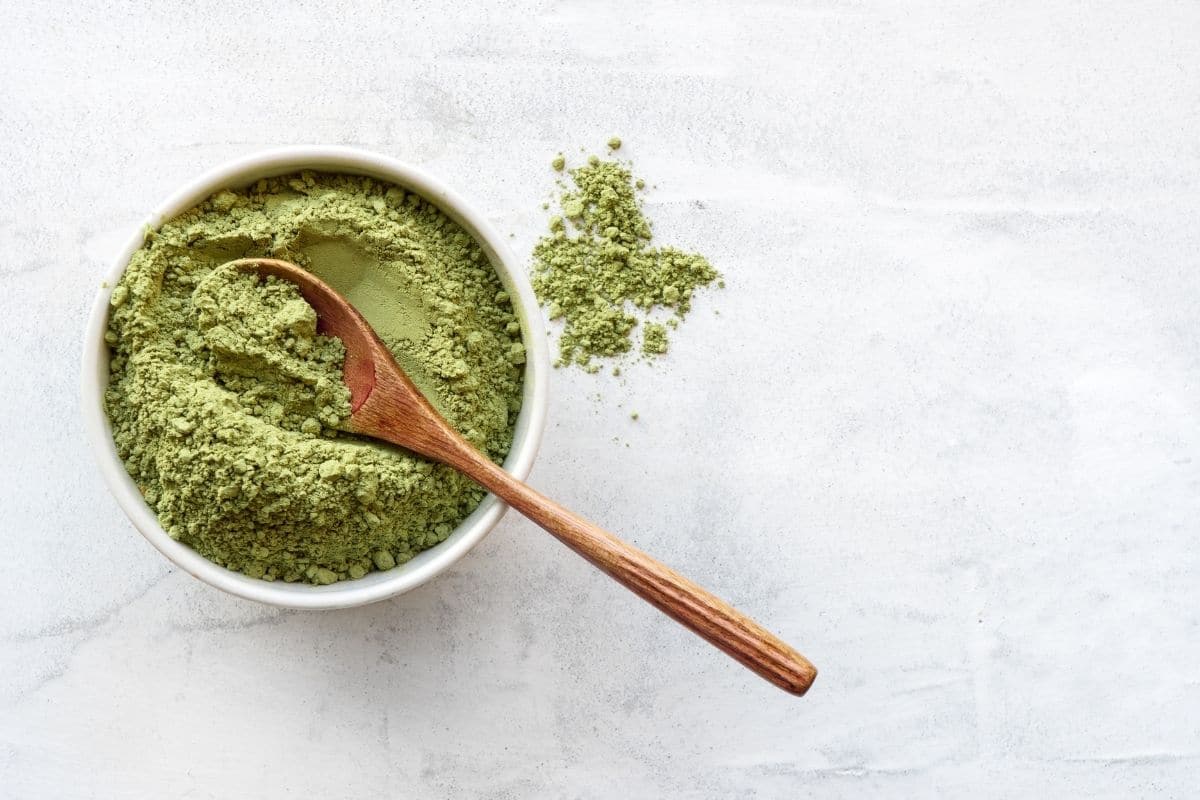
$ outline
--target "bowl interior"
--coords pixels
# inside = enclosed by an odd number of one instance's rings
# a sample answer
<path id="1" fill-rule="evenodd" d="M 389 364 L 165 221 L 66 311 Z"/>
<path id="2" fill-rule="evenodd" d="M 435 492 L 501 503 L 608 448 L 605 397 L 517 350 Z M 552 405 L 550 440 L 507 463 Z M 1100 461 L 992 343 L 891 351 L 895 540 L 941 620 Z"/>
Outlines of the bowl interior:
<path id="1" fill-rule="evenodd" d="M 522 408 L 515 427 L 513 444 L 503 467 L 519 478 L 528 476 L 541 436 L 545 418 L 548 349 L 536 300 L 518 261 L 488 223 L 456 194 L 424 172 L 396 160 L 360 150 L 337 147 L 301 147 L 275 150 L 235 161 L 203 175 L 164 202 L 127 243 L 95 300 L 84 343 L 82 401 L 85 426 L 107 484 L 135 527 L 163 554 L 199 579 L 239 596 L 278 606 L 297 608 L 339 608 L 372 602 L 415 588 L 451 565 L 485 537 L 508 507 L 491 494 L 442 542 L 392 570 L 371 572 L 362 578 L 324 586 L 255 579 L 217 565 L 166 534 L 130 478 L 117 454 L 102 401 L 109 374 L 109 350 L 103 338 L 107 325 L 109 297 L 133 253 L 142 245 L 144 228 L 154 228 L 224 188 L 241 188 L 258 180 L 305 169 L 370 176 L 414 191 L 434 204 L 478 241 L 511 297 L 521 325 L 526 355 Z"/>

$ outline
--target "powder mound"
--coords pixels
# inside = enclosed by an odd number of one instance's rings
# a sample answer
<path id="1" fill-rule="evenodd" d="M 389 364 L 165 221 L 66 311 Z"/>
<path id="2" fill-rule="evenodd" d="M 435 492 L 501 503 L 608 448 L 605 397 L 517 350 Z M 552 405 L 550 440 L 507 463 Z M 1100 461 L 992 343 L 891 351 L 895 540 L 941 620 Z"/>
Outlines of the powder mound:
<path id="1" fill-rule="evenodd" d="M 651 311 L 659 306 L 673 311 L 676 319 L 682 319 L 690 309 L 694 291 L 720 277 L 705 257 L 670 247 L 651 247 L 652 234 L 629 170 L 617 161 L 604 161 L 592 156 L 585 165 L 568 171 L 575 187 L 560 196 L 561 215 L 550 219 L 550 233 L 535 245 L 533 287 L 551 319 L 563 319 L 557 365 L 576 364 L 591 372 L 599 371 L 593 358 L 618 356 L 633 349 L 632 335 L 639 322 L 645 321 L 641 352 L 649 359 L 667 352 L 667 331 L 661 324 L 649 322 Z"/>
<path id="2" fill-rule="evenodd" d="M 350 394 L 342 378 L 345 349 L 339 338 L 317 335 L 317 315 L 292 283 L 272 276 L 264 280 L 227 263 L 213 270 L 198 283 L 191 297 L 204 350 L 210 355 L 209 365 L 216 381 L 235 394 L 245 410 L 283 428 L 314 433 L 340 425 L 350 414 Z"/>
<path id="3" fill-rule="evenodd" d="M 520 326 L 507 293 L 477 242 L 433 205 L 401 188 L 366 178 L 308 172 L 260 181 L 249 189 L 225 190 L 148 234 L 112 295 L 109 322 L 110 378 L 105 400 L 117 453 L 166 532 L 218 564 L 256 578 L 325 584 L 395 567 L 445 539 L 485 496 L 480 488 L 456 471 L 390 446 L 335 430 L 349 413 L 348 394 L 340 378 L 344 352 L 340 341 L 316 334 L 316 316 L 291 283 L 238 272 L 226 262 L 252 256 L 291 260 L 332 284 L 361 311 L 420 389 L 456 429 L 497 462 L 507 454 L 521 401 L 524 353 Z"/>

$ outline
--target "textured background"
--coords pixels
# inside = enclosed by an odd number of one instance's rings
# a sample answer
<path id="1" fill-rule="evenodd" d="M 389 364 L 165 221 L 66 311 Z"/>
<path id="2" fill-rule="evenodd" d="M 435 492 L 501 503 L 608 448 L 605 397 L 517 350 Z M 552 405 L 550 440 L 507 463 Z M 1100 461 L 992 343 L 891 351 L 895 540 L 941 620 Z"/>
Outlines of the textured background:
<path id="1" fill-rule="evenodd" d="M 493 6 L 181 3 L 167 10 L 111 1 L 70 7 L 9 0 L 0 25 L 0 318 L 0 553 L 0 795 L 6 797 L 642 797 L 1187 796 L 1200 784 L 1200 51 L 1200 5 L 1059 2 L 500 3 Z M 705 252 L 727 276 L 728 289 L 703 295 L 661 365 L 627 367 L 623 379 L 555 371 L 549 430 L 532 481 L 731 599 L 797 644 L 823 671 L 807 699 L 784 696 L 658 617 L 525 521 L 511 517 L 449 574 L 406 596 L 366 608 L 320 614 L 282 612 L 229 598 L 174 570 L 133 531 L 101 484 L 82 436 L 76 392 L 84 313 L 115 250 L 151 207 L 190 177 L 224 160 L 280 143 L 353 143 L 423 165 L 475 200 L 524 255 L 544 227 L 553 153 L 598 147 L 615 132 L 650 183 L 648 207 L 662 241 Z"/>

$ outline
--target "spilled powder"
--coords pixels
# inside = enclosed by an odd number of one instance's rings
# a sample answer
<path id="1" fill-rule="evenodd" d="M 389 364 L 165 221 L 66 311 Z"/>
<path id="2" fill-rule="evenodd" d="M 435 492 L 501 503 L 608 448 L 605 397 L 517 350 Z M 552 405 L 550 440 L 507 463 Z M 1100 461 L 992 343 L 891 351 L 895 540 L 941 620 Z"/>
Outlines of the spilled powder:
<path id="1" fill-rule="evenodd" d="M 498 462 L 508 451 L 520 402 L 525 353 L 512 303 L 482 250 L 463 230 L 425 200 L 394 186 L 354 176 L 306 173 L 261 181 L 252 188 L 220 193 L 150 233 L 112 294 L 108 334 L 111 377 L 105 400 L 118 454 L 166 532 L 212 561 L 256 578 L 325 584 L 393 567 L 445 539 L 484 497 L 483 491 L 459 473 L 386 445 L 335 430 L 350 411 L 341 373 L 342 343 L 316 333 L 316 316 L 290 283 L 247 275 L 222 264 L 243 257 L 270 256 L 291 260 L 328 280 L 362 312 L 421 390 L 463 435 Z"/>
<path id="2" fill-rule="evenodd" d="M 668 347 L 667 333 L 664 325 L 653 322 L 647 322 L 644 328 L 642 348 L 643 355 L 659 355 L 665 353 Z"/>
<path id="3" fill-rule="evenodd" d="M 563 320 L 557 365 L 577 364 L 592 373 L 600 369 L 595 359 L 621 355 L 633 349 L 635 331 L 641 323 L 640 353 L 652 359 L 668 351 L 667 327 L 649 319 L 656 307 L 672 310 L 675 323 L 689 312 L 694 291 L 720 277 L 705 257 L 670 247 L 651 247 L 652 234 L 630 171 L 622 163 L 590 157 L 585 165 L 567 171 L 574 185 L 559 197 L 560 214 L 550 218 L 550 233 L 538 242 L 533 252 L 533 288 L 552 320 Z M 615 137 L 609 145 L 614 149 L 621 144 Z M 560 170 L 560 156 L 551 165 Z"/>

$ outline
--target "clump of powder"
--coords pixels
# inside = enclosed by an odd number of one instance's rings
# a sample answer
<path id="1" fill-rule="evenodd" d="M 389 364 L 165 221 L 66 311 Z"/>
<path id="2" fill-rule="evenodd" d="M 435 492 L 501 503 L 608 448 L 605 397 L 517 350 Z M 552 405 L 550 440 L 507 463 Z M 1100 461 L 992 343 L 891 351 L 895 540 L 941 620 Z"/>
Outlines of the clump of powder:
<path id="1" fill-rule="evenodd" d="M 650 312 L 658 306 L 672 310 L 679 320 L 689 311 L 694 291 L 720 277 L 705 257 L 670 247 L 651 247 L 652 236 L 630 170 L 617 161 L 605 161 L 591 155 L 586 164 L 568 171 L 575 188 L 566 190 L 559 199 L 561 214 L 550 218 L 550 233 L 538 242 L 534 250 L 533 288 L 552 319 L 563 319 L 557 365 L 576 364 L 594 373 L 599 367 L 592 359 L 619 355 L 632 350 L 634 329 L 644 320 L 641 353 L 650 358 L 666 352 L 668 344 L 665 326 L 649 321 Z"/>
<path id="2" fill-rule="evenodd" d="M 666 352 L 668 348 L 668 341 L 666 329 L 664 325 L 653 322 L 648 322 L 645 326 L 643 337 L 642 352 L 646 355 L 660 355 Z"/>
<path id="3" fill-rule="evenodd" d="M 213 270 L 195 286 L 191 299 L 201 340 L 201 352 L 207 352 L 213 379 L 233 393 L 246 411 L 281 427 L 317 435 L 324 428 L 335 428 L 350 415 L 350 393 L 341 376 L 345 353 L 341 339 L 317 334 L 317 315 L 292 283 L 272 276 L 262 279 L 227 263 Z"/>
<path id="4" fill-rule="evenodd" d="M 444 540 L 484 497 L 482 489 L 454 470 L 384 444 L 334 430 L 350 412 L 341 375 L 342 343 L 316 333 L 316 315 L 290 284 L 239 272 L 225 262 L 244 257 L 276 257 L 296 262 L 331 283 L 362 312 L 415 383 L 457 430 L 497 462 L 507 454 L 520 404 L 525 353 L 511 300 L 479 244 L 435 206 L 399 187 L 362 177 L 306 173 L 262 180 L 250 188 L 223 191 L 149 233 L 112 293 L 108 333 L 111 375 L 105 401 L 118 454 L 166 532 L 214 562 L 256 578 L 324 584 L 394 567 Z"/>

